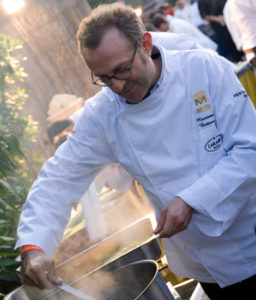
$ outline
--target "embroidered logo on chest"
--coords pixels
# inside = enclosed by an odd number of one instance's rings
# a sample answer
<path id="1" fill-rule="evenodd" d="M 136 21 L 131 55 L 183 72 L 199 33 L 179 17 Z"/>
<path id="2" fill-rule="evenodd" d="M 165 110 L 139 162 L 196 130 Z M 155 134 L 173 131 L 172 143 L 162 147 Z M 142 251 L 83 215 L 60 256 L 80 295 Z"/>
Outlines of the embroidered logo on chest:
<path id="1" fill-rule="evenodd" d="M 209 105 L 206 97 L 204 91 L 199 91 L 193 95 L 194 102 L 197 108 L 196 109 L 196 113 L 198 114 L 206 111 L 210 109 L 211 109 L 211 105 Z"/>
<path id="2" fill-rule="evenodd" d="M 223 142 L 223 136 L 224 135 L 220 134 L 216 136 L 211 138 L 206 144 L 205 146 L 205 150 L 208 152 L 213 152 L 218 150 L 221 146 Z"/>

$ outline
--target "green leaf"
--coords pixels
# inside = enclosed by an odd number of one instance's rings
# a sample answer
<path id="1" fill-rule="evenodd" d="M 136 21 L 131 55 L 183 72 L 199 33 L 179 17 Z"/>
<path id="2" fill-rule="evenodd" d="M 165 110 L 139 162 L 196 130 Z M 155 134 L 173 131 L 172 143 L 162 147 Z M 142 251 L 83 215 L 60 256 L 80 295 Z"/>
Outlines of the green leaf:
<path id="1" fill-rule="evenodd" d="M 14 153 L 12 154 L 16 155 L 21 158 L 24 158 L 24 155 L 19 146 L 19 143 L 16 137 L 12 135 L 8 136 L 5 136 L 5 139 L 8 145 L 8 147 L 11 153 Z"/>
<path id="2" fill-rule="evenodd" d="M 21 263 L 18 263 L 16 260 L 7 258 L 0 258 L 0 267 L 9 266 L 13 266 L 13 265 L 17 266 Z"/>
<path id="3" fill-rule="evenodd" d="M 13 208 L 1 198 L 0 199 L 0 204 L 2 204 L 5 209 L 9 209 L 12 210 Z M 5 220 L 0 220 L 0 224 L 1 226 L 3 222 L 5 224 L 8 222 Z"/>
<path id="4" fill-rule="evenodd" d="M 2 220 L 4 219 L 0 220 L 0 226 L 2 226 L 8 223 L 8 220 Z"/>
<path id="5" fill-rule="evenodd" d="M 6 245 L 0 245 L 0 249 L 3 253 L 3 251 L 5 252 L 9 251 L 8 252 L 12 253 L 15 251 L 13 250 L 14 246 L 12 245 L 8 245 L 4 244 Z"/>
<path id="6" fill-rule="evenodd" d="M 15 257 L 15 258 L 20 254 L 18 253 L 8 253 L 0 252 L 0 257 Z"/>
<path id="7" fill-rule="evenodd" d="M 16 273 L 14 272 L 8 272 L 4 273 L 4 272 L 0 274 L 0 281 L 13 282 L 18 282 L 18 279 L 16 277 Z"/>
<path id="8" fill-rule="evenodd" d="M 15 238 L 13 237 L 4 236 L 0 236 L 0 242 L 3 241 L 8 242 L 15 241 Z"/>

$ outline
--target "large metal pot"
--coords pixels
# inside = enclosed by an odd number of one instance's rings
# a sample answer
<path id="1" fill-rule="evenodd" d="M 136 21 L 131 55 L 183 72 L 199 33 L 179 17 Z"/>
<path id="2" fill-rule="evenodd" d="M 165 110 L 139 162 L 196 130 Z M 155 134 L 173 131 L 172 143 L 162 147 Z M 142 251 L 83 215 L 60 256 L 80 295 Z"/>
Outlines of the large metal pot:
<path id="1" fill-rule="evenodd" d="M 62 278 L 65 283 L 72 283 L 77 279 L 94 270 L 118 259 L 122 256 L 122 259 L 118 260 L 118 268 L 132 262 L 147 259 L 157 260 L 164 254 L 158 239 L 153 234 L 152 215 L 148 215 L 124 228 L 77 255 L 73 257 L 57 267 L 57 274 Z"/>
<path id="2" fill-rule="evenodd" d="M 159 243 L 159 239 L 153 235 L 152 223 L 150 217 L 146 217 L 133 223 L 116 233 L 93 246 L 67 261 L 57 267 L 57 274 L 63 279 L 64 283 L 71 285 L 79 280 L 89 273 L 102 268 L 106 267 L 110 272 L 121 268 L 133 262 L 144 260 L 146 259 L 157 260 L 164 254 Z M 50 293 L 45 290 L 43 291 L 36 288 L 26 287 L 21 287 L 3 299 L 8 300 L 30 300 L 47 299 L 46 296 Z M 166 286 L 159 274 L 156 277 L 156 281 L 166 288 Z"/>
<path id="3" fill-rule="evenodd" d="M 114 269 L 112 263 L 104 267 L 90 273 L 81 278 L 70 286 L 85 293 L 89 296 L 96 300 L 132 300 L 136 299 L 143 300 L 174 300 L 174 298 L 159 274 L 158 273 L 158 266 L 156 262 L 152 260 L 142 260 L 144 261 L 134 262 L 120 268 Z M 21 290 L 17 291 L 5 299 L 10 300 L 28 300 L 76 300 L 77 298 L 68 294 L 65 292 L 58 289 L 54 289 L 49 291 L 47 295 L 32 298 L 25 293 L 25 290 Z"/>

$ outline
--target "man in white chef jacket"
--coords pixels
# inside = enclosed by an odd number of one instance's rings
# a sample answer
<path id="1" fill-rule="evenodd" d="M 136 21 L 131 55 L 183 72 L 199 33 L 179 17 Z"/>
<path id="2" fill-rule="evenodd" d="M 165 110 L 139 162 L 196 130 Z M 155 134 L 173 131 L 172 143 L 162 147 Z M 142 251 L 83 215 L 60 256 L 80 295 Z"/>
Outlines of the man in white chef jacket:
<path id="1" fill-rule="evenodd" d="M 80 198 L 98 172 L 107 164 L 118 162 L 143 186 L 159 218 L 158 226 L 155 230 L 163 239 L 170 269 L 177 274 L 199 280 L 211 299 L 234 299 L 238 292 L 251 292 L 256 282 L 256 197 L 255 193 L 256 173 L 256 113 L 249 98 L 236 77 L 233 68 L 228 61 L 205 50 L 168 51 L 160 46 L 153 46 L 151 36 L 144 28 L 132 9 L 117 3 L 100 7 L 82 21 L 77 35 L 82 56 L 92 73 L 92 83 L 102 85 L 104 89 L 87 101 L 83 114 L 68 139 L 57 151 L 54 157 L 45 163 L 31 189 L 21 215 L 18 230 L 18 241 L 16 247 L 22 247 L 23 282 L 43 288 L 62 283 L 57 277 L 51 257 L 61 238 L 69 217 L 72 201 Z"/>

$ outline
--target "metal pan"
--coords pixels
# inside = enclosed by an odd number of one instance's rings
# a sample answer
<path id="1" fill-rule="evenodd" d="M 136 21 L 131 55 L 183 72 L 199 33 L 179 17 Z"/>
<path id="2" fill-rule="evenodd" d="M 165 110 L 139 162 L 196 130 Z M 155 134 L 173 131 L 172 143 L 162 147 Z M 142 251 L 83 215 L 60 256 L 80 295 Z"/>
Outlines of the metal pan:
<path id="1" fill-rule="evenodd" d="M 105 266 L 82 277 L 76 282 L 72 284 L 72 288 L 82 293 L 86 293 L 88 297 L 99 300 L 136 300 L 134 299 L 143 300 L 174 300 L 174 298 L 159 274 L 158 273 L 158 266 L 156 262 L 152 260 L 144 260 L 131 263 L 125 266 L 118 268 L 112 265 L 113 262 Z M 64 291 L 55 290 L 42 300 L 75 300 L 78 298 L 67 295 Z"/>
<path id="2" fill-rule="evenodd" d="M 84 251 L 68 260 L 56 268 L 57 274 L 62 278 L 65 284 L 71 284 L 81 278 L 85 275 L 106 265 L 109 265 L 110 270 L 122 267 L 132 262 L 148 259 L 157 260 L 164 254 L 161 248 L 158 238 L 153 233 L 153 229 L 154 215 L 151 214 L 133 223 L 121 230 Z M 9 295 L 5 297 L 5 300 L 12 300 L 16 299 L 23 300 L 31 299 L 33 300 L 44 299 L 46 295 L 48 295 L 49 291 L 42 291 L 36 288 L 32 288 L 26 286 L 18 289 Z"/>
<path id="3" fill-rule="evenodd" d="M 77 255 L 73 257 L 57 267 L 57 274 L 62 278 L 65 283 L 71 283 L 89 272 L 109 263 L 124 255 L 130 253 L 124 259 L 123 265 L 137 260 L 148 259 L 156 260 L 163 255 L 163 253 L 158 240 L 153 233 L 154 214 L 151 214 L 133 223 L 112 235 L 103 240 Z"/>

